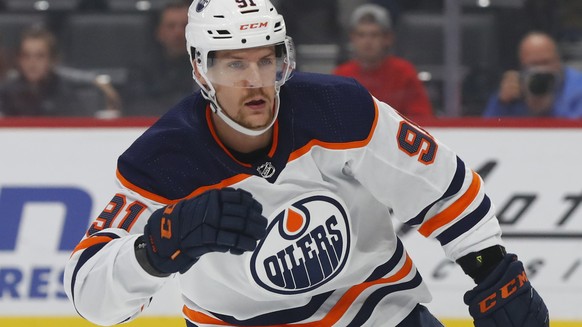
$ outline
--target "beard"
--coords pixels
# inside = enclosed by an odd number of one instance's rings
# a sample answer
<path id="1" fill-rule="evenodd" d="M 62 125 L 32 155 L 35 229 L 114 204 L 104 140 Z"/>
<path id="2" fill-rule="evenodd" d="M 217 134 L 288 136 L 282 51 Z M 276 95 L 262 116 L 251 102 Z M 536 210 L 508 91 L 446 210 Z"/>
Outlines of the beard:
<path id="1" fill-rule="evenodd" d="M 270 124 L 274 117 L 273 102 L 273 98 L 268 95 L 264 88 L 254 88 L 249 90 L 248 94 L 245 95 L 243 99 L 240 103 L 240 107 L 242 108 L 254 98 L 260 97 L 264 100 L 266 105 L 268 109 L 265 113 L 267 115 L 266 119 L 259 121 L 252 119 L 254 115 L 249 115 L 248 110 L 240 110 L 234 118 L 234 120 L 242 126 L 249 129 L 260 129 Z"/>

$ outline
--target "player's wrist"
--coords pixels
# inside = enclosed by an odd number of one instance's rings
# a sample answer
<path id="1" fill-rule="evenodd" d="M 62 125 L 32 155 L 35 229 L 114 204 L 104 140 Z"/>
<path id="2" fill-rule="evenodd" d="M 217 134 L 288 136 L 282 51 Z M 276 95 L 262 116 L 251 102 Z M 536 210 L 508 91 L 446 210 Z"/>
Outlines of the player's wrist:
<path id="1" fill-rule="evenodd" d="M 141 267 L 149 274 L 156 277 L 167 277 L 171 275 L 171 273 L 165 273 L 160 271 L 153 266 L 147 252 L 147 245 L 143 234 L 136 239 L 134 243 L 134 250 L 136 258 Z"/>
<path id="2" fill-rule="evenodd" d="M 498 265 L 502 261 L 506 254 L 506 251 L 504 247 L 500 245 L 495 245 L 476 252 L 472 252 L 462 257 L 456 261 L 461 267 L 465 273 L 469 276 L 478 284 L 484 280 Z"/>

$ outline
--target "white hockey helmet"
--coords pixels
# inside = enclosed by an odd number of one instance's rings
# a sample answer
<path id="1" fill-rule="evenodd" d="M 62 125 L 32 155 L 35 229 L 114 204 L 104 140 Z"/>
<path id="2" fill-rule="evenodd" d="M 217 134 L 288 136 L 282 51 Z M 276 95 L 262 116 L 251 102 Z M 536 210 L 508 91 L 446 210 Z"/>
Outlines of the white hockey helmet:
<path id="1" fill-rule="evenodd" d="M 231 127 L 244 134 L 254 136 L 262 134 L 272 126 L 276 119 L 279 107 L 279 89 L 290 78 L 295 66 L 295 54 L 292 39 L 286 35 L 286 29 L 284 20 L 269 0 L 194 0 L 189 8 L 186 32 L 187 49 L 193 64 L 193 68 L 198 68 L 198 77 L 193 71 L 193 77 L 201 88 L 203 96 L 211 103 L 212 110 Z M 260 130 L 251 130 L 235 122 L 224 113 L 217 100 L 214 84 L 226 85 L 232 87 L 261 87 L 274 86 L 276 93 L 275 105 L 273 119 L 268 126 Z M 270 46 L 275 46 L 276 62 L 254 76 L 255 81 L 249 82 L 243 74 L 232 72 L 218 71 L 212 67 L 222 67 L 214 62 L 214 52 L 222 50 L 233 50 Z"/>

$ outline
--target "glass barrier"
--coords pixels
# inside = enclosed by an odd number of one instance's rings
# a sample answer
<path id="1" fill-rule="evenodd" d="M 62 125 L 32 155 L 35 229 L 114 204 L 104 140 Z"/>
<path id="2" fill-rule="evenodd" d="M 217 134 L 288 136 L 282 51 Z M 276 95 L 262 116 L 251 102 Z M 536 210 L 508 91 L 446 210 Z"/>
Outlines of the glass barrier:
<path id="1" fill-rule="evenodd" d="M 295 40 L 298 71 L 340 75 L 354 77 L 375 96 L 411 118 L 430 117 L 555 117 L 573 119 L 582 117 L 582 4 L 575 0 L 424 0 L 406 1 L 392 0 L 358 1 L 336 0 L 314 1 L 294 1 L 272 0 L 275 7 L 284 15 L 288 34 Z M 108 118 L 161 115 L 185 96 L 200 89 L 192 78 L 192 69 L 184 44 L 184 31 L 188 1 L 183 1 L 181 6 L 169 0 L 146 1 L 126 0 L 79 1 L 75 0 L 3 0 L 0 6 L 0 113 L 4 116 L 90 116 Z M 46 39 L 46 65 L 52 67 L 40 86 L 44 93 L 57 93 L 45 102 L 40 94 L 35 98 L 26 93 L 14 94 L 14 89 L 27 88 L 27 69 L 22 66 L 31 64 L 20 45 L 25 31 L 32 37 Z M 51 86 L 63 79 L 69 91 L 66 100 Z M 30 35 L 32 26 L 45 28 L 52 35 Z M 29 58 L 32 51 L 44 51 L 40 49 L 27 49 Z"/>

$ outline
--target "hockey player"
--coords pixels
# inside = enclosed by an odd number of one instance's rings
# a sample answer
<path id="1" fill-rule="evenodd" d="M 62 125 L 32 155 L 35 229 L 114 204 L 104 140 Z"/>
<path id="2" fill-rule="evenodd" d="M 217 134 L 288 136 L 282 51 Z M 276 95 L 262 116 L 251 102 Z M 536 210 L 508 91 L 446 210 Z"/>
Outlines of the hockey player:
<path id="1" fill-rule="evenodd" d="M 119 158 L 117 176 L 121 188 L 94 222 L 69 259 L 65 273 L 65 290 L 81 316 L 99 325 L 114 325 L 135 319 L 170 278 L 178 277 L 184 303 L 183 313 L 187 326 L 443 326 L 422 304 L 430 301 L 430 293 L 394 230 L 391 219 L 397 219 L 418 229 L 422 235 L 439 240 L 447 256 L 458 263 L 478 285 L 464 296 L 476 326 L 549 326 L 548 309 L 528 280 L 521 262 L 503 248 L 500 229 L 490 199 L 484 194 L 482 180 L 455 153 L 386 104 L 376 100 L 354 80 L 338 77 L 299 73 L 290 78 L 295 65 L 293 44 L 286 34 L 284 20 L 268 0 L 196 0 L 189 9 L 186 43 L 192 60 L 194 78 L 203 91 L 185 98 L 135 141 Z"/>

